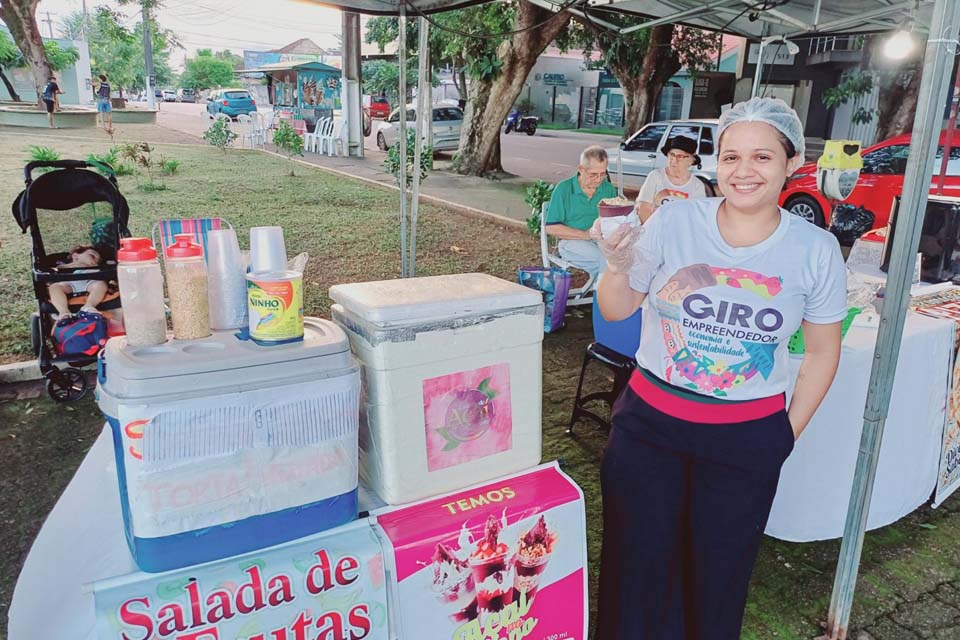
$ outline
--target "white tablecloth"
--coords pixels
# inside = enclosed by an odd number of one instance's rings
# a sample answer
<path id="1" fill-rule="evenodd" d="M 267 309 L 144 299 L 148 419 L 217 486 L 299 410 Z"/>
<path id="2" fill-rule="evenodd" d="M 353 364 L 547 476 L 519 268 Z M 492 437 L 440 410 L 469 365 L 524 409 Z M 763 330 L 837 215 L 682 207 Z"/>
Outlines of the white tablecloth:
<path id="1" fill-rule="evenodd" d="M 19 577 L 9 611 L 9 640 L 59 639 L 93 640 L 95 636 L 93 595 L 85 585 L 106 578 L 136 570 L 124 538 L 110 433 L 107 429 L 98 438 L 38 534 Z M 876 331 L 853 327 L 846 336 L 838 376 L 824 403 L 785 464 L 766 533 L 782 540 L 802 541 L 841 537 L 856 460 Z M 910 314 L 907 321 L 891 407 L 884 436 L 868 528 L 872 529 L 889 524 L 927 502 L 935 486 L 954 333 L 953 323 Z M 370 508 L 372 498 L 361 489 L 361 510 Z M 797 357 L 792 363 L 796 373 L 801 361 Z"/>
<path id="2" fill-rule="evenodd" d="M 767 534 L 787 541 L 808 541 L 838 538 L 842 535 L 859 447 L 867 389 L 877 333 L 874 329 L 852 327 L 843 341 L 843 351 L 837 376 L 821 407 L 799 440 L 783 468 L 778 490 L 766 530 Z M 892 523 L 928 501 L 936 483 L 954 339 L 954 323 L 908 313 L 888 417 L 885 428 L 867 528 L 873 529 Z M 795 376 L 802 360 L 798 357 L 791 361 Z"/>
<path id="3" fill-rule="evenodd" d="M 105 427 L 45 522 L 32 546 L 17 582 L 9 610 L 8 640 L 92 640 L 96 639 L 93 593 L 89 587 L 94 581 L 138 571 L 125 541 L 110 428 Z M 359 504 L 361 511 L 385 506 L 377 497 L 360 487 Z"/>

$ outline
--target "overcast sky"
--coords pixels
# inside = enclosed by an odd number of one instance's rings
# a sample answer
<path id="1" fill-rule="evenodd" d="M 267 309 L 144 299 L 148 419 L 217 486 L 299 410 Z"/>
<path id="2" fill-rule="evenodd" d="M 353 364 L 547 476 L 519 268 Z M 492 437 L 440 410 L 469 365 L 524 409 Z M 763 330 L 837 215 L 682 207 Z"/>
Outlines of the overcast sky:
<path id="1" fill-rule="evenodd" d="M 186 56 L 192 55 L 198 48 L 229 49 L 239 54 L 243 49 L 267 50 L 281 47 L 300 38 L 308 38 L 325 48 L 338 46 L 335 35 L 341 32 L 341 12 L 306 1 L 284 0 L 165 0 L 157 15 L 159 24 L 175 32 L 185 48 L 172 56 L 173 67 L 179 67 Z M 64 16 L 82 8 L 83 0 L 41 0 L 37 14 L 42 34 L 48 37 L 47 11 L 52 22 L 54 35 L 59 36 L 59 27 Z M 128 17 L 127 26 L 133 27 L 141 18 L 135 5 L 119 8 Z M 86 0 L 88 14 L 100 6 L 119 7 L 114 0 Z"/>

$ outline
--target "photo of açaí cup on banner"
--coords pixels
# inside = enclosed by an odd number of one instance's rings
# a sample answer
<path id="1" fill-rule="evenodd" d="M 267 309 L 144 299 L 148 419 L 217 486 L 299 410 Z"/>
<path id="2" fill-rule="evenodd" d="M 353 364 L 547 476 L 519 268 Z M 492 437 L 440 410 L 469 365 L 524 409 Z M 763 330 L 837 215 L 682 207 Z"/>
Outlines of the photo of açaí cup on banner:
<path id="1" fill-rule="evenodd" d="M 636 213 L 635 203 L 628 198 L 620 197 L 602 199 L 598 205 L 598 210 L 601 228 L 601 234 L 604 238 L 608 238 L 613 232 L 623 224 L 629 224 L 637 227 L 640 223 Z"/>

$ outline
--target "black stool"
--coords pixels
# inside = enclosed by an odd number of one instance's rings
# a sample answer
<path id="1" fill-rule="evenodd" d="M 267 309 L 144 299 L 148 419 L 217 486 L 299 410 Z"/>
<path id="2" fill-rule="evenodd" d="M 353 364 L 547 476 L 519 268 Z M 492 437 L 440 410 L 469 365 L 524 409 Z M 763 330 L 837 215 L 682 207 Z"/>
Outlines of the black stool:
<path id="1" fill-rule="evenodd" d="M 567 431 L 567 435 L 574 435 L 574 425 L 583 418 L 594 421 L 606 429 L 610 429 L 610 423 L 584 406 L 599 399 L 611 407 L 627 384 L 632 373 L 636 367 L 636 363 L 633 357 L 626 356 L 597 342 L 593 342 L 586 349 L 579 379 L 571 420 Z M 610 369 L 614 376 L 613 388 L 608 391 L 597 392 L 582 396 L 584 377 L 590 360 L 596 360 Z"/>

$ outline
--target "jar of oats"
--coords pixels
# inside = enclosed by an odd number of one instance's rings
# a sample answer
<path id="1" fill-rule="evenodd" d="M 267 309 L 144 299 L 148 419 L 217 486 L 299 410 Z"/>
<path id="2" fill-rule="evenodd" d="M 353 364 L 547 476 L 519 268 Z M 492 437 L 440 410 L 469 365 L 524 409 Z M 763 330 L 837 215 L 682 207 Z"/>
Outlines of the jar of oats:
<path id="1" fill-rule="evenodd" d="M 207 272 L 202 246 L 194 242 L 192 234 L 180 234 L 175 236 L 176 242 L 166 248 L 166 259 L 167 283 L 174 338 L 181 340 L 199 339 L 210 335 Z"/>

